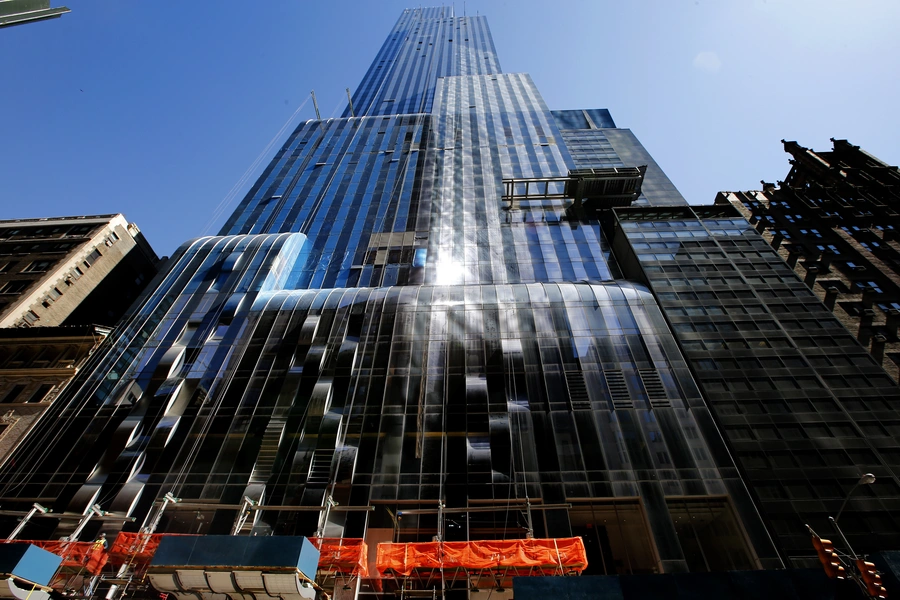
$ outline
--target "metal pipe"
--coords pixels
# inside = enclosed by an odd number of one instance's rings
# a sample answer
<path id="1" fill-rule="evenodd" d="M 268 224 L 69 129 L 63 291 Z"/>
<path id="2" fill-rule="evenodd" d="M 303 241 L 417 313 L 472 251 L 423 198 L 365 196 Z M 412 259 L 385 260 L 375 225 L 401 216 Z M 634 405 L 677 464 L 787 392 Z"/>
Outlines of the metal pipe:
<path id="1" fill-rule="evenodd" d="M 181 499 L 174 496 L 171 492 L 167 492 L 162 499 L 162 503 L 156 514 L 147 527 L 142 528 L 145 533 L 152 534 L 154 533 L 160 522 L 164 512 L 170 503 L 177 503 L 181 501 Z"/>
<path id="2" fill-rule="evenodd" d="M 34 503 L 32 508 L 22 519 L 16 527 L 9 535 L 6 539 L 9 541 L 14 540 L 27 524 L 34 515 L 39 512 L 42 514 L 53 512 L 37 503 Z"/>
<path id="3" fill-rule="evenodd" d="M 350 88 L 346 88 L 347 97 L 348 97 L 350 116 L 353 117 L 355 116 L 354 113 Z"/>
<path id="4" fill-rule="evenodd" d="M 526 499 L 526 511 L 527 525 L 526 538 L 530 539 L 534 537 L 534 532 L 531 507 L 532 508 L 530 501 Z"/>
<path id="5" fill-rule="evenodd" d="M 510 510 L 529 510 L 529 506 L 525 504 L 519 505 L 508 505 L 486 506 L 471 507 L 445 508 L 439 509 L 443 513 L 465 513 L 488 512 L 496 512 Z M 572 508 L 572 504 L 567 503 L 563 504 L 531 505 L 530 510 L 551 510 Z M 408 510 L 397 510 L 398 516 L 406 514 L 434 514 L 439 512 L 438 509 L 412 509 Z"/>
<path id="6" fill-rule="evenodd" d="M 338 504 L 329 493 L 326 499 L 325 503 L 322 509 L 317 530 L 317 538 L 323 538 L 328 519 L 332 508 L 336 507 Z"/>
<path id="7" fill-rule="evenodd" d="M 203 510 L 241 510 L 245 504 L 224 504 L 192 502 L 180 502 L 172 506 L 167 510 L 188 510 L 192 511 Z M 322 506 L 269 505 L 256 505 L 249 507 L 249 510 L 270 510 L 294 512 L 318 512 L 326 509 Z M 374 511 L 375 506 L 334 506 L 331 510 L 338 512 Z"/>
<path id="8" fill-rule="evenodd" d="M 312 98 L 314 105 L 315 111 L 317 116 L 317 120 L 321 120 L 321 117 L 316 97 L 314 90 L 312 90 L 311 93 Z"/>
<path id="9" fill-rule="evenodd" d="M 77 541 L 80 534 L 87 525 L 91 518 L 95 516 L 102 516 L 106 514 L 98 504 L 93 504 L 83 516 L 73 533 L 65 537 L 63 541 Z"/>
<path id="10" fill-rule="evenodd" d="M 874 475 L 870 473 L 866 473 L 860 477 L 859 481 L 851 488 L 844 500 L 836 516 L 833 520 L 836 526 L 836 524 L 848 502 L 852 494 L 859 485 L 868 485 L 874 483 L 876 479 Z"/>

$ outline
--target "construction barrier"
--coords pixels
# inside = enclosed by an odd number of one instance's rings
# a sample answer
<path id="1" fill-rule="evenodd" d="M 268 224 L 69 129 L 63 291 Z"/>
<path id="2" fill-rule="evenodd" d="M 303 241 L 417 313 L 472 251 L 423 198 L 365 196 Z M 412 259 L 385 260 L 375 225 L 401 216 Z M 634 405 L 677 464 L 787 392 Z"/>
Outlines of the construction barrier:
<path id="1" fill-rule="evenodd" d="M 108 555 L 105 549 L 92 542 L 72 542 L 37 540 L 14 540 L 9 543 L 24 543 L 34 545 L 63 558 L 59 571 L 74 574 L 83 574 L 98 575 L 107 562 Z"/>
<path id="2" fill-rule="evenodd" d="M 368 577 L 368 562 L 367 545 L 363 539 L 349 538 L 311 538 L 312 543 L 320 550 L 319 565 L 320 570 L 340 573 L 344 575 L 355 575 L 361 577 Z"/>
<path id="3" fill-rule="evenodd" d="M 464 542 L 386 543 L 378 544 L 376 562 L 377 570 L 382 576 L 393 575 L 409 576 L 418 570 L 456 569 L 477 570 L 498 570 L 510 576 L 545 575 L 556 575 L 582 572 L 587 567 L 587 558 L 582 537 L 573 538 L 544 539 L 489 540 Z"/>
<path id="4" fill-rule="evenodd" d="M 152 559 L 158 547 L 163 534 L 130 533 L 119 532 L 109 549 L 109 563 L 115 566 L 131 563 L 138 565 L 147 565 Z"/>

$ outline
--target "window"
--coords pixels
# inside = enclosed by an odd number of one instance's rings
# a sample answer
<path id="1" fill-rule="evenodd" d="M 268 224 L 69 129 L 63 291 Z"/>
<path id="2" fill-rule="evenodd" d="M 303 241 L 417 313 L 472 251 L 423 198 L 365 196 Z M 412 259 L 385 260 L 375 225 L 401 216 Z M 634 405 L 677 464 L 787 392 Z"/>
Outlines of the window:
<path id="1" fill-rule="evenodd" d="M 54 385 L 52 384 L 41 384 L 29 398 L 26 402 L 33 403 L 42 401 L 49 392 L 53 389 Z"/>
<path id="2" fill-rule="evenodd" d="M 84 260 L 84 264 L 89 267 L 93 265 L 102 255 L 98 249 L 94 249 Z"/>
<path id="3" fill-rule="evenodd" d="M 593 575 L 638 574 L 655 572 L 657 557 L 653 549 L 642 504 L 636 500 L 619 500 L 611 501 L 597 500 L 590 503 L 576 503 L 568 510 L 573 534 L 583 537 L 589 565 L 583 574 Z"/>
<path id="4" fill-rule="evenodd" d="M 68 231 L 67 235 L 76 236 L 83 236 L 90 232 L 95 226 L 89 225 L 79 225 L 73 227 Z"/>
<path id="5" fill-rule="evenodd" d="M 699 572 L 746 570 L 758 568 L 751 557 L 748 543 L 727 499 L 723 498 L 667 498 L 666 502 L 690 571 Z"/>
<path id="6" fill-rule="evenodd" d="M 15 402 L 20 394 L 27 386 L 23 384 L 17 384 L 12 387 L 3 397 L 2 402 L 7 403 Z"/>
<path id="7" fill-rule="evenodd" d="M 30 285 L 31 281 L 25 280 L 12 280 L 0 285 L 0 293 L 5 294 L 13 294 L 22 292 Z"/>
<path id="8" fill-rule="evenodd" d="M 24 272 L 32 273 L 45 272 L 51 267 L 54 261 L 46 260 L 39 260 L 33 262 L 26 267 L 23 271 Z"/>

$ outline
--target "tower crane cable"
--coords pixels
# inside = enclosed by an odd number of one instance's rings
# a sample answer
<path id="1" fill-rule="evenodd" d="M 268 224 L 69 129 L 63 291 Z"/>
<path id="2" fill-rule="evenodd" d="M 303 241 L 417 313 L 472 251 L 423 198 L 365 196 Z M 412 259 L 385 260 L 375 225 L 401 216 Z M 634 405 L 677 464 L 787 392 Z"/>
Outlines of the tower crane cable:
<path id="1" fill-rule="evenodd" d="M 275 144 L 289 127 L 296 117 L 309 101 L 312 97 L 308 95 L 305 99 L 290 116 L 284 124 L 272 138 L 261 152 L 243 174 L 213 211 L 210 218 L 201 231 L 201 235 L 206 235 L 212 226 L 225 210 L 229 207 L 252 174 L 256 171 L 259 165 L 265 157 L 269 156 L 272 148 Z"/>

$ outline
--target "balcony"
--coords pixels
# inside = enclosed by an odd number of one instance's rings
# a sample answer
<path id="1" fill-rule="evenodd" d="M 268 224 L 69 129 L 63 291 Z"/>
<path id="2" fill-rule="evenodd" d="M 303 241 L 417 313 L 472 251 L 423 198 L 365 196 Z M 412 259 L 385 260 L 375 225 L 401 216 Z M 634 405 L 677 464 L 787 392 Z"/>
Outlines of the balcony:
<path id="1" fill-rule="evenodd" d="M 610 209 L 630 206 L 640 195 L 642 184 L 647 165 L 638 167 L 586 169 L 577 169 L 569 171 L 568 176 L 537 178 L 516 178 L 503 180 L 504 188 L 502 199 L 505 210 L 521 210 L 555 208 L 565 208 L 570 217 L 578 219 L 595 216 L 597 212 Z"/>

